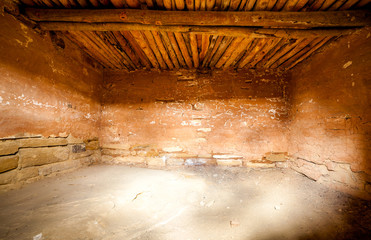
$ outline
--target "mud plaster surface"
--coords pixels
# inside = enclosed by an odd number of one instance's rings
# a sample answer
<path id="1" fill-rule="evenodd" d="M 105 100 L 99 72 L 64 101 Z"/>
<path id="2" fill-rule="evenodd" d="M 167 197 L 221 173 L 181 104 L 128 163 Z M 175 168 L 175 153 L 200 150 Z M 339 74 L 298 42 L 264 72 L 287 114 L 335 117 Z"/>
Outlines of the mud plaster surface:
<path id="1" fill-rule="evenodd" d="M 47 179 L 28 185 L 22 189 L 8 192 L 0 196 L 0 239 L 31 239 L 38 234 L 42 234 L 40 239 L 151 239 L 270 239 L 366 239 L 371 232 L 371 204 L 328 189 L 292 171 L 275 169 L 263 170 L 253 170 L 238 168 L 204 167 L 182 168 L 174 170 L 156 170 L 118 166 L 109 166 L 99 165 L 90 167 L 59 177 Z"/>

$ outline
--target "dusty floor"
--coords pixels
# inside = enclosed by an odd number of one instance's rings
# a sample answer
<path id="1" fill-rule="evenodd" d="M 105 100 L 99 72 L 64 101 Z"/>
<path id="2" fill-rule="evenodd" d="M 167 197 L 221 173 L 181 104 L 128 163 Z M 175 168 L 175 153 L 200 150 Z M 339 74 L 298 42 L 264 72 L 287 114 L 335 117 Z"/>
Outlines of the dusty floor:
<path id="1" fill-rule="evenodd" d="M 26 186 L 22 189 L 8 192 L 0 195 L 0 239 L 34 239 L 38 240 L 71 239 L 118 239 L 122 240 L 141 239 L 153 240 L 220 239 L 259 239 L 263 240 L 274 239 L 366 239 L 371 232 L 371 204 L 328 189 L 290 170 L 251 170 L 239 168 L 224 168 L 206 167 L 186 168 L 169 171 L 103 165 L 90 167 L 59 177 L 47 179 Z"/>

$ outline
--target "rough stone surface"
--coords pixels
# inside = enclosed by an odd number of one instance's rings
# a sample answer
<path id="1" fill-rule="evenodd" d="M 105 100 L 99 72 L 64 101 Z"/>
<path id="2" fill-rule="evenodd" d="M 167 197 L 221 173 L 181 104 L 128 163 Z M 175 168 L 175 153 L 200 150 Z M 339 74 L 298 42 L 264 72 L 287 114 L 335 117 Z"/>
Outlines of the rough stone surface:
<path id="1" fill-rule="evenodd" d="M 149 157 L 147 158 L 146 159 L 146 164 L 150 167 L 162 167 L 166 166 L 166 159 L 161 158 L 157 158 Z"/>
<path id="2" fill-rule="evenodd" d="M 242 166 L 242 160 L 232 159 L 217 159 L 216 162 L 217 160 L 217 165 L 220 166 Z"/>
<path id="3" fill-rule="evenodd" d="M 6 155 L 13 154 L 17 152 L 19 147 L 19 141 L 17 140 L 0 140 L 0 156 L 2 155 Z"/>
<path id="4" fill-rule="evenodd" d="M 33 166 L 38 166 L 67 160 L 69 156 L 69 148 L 67 147 L 49 147 L 47 148 L 31 148 L 21 149 L 19 150 L 20 162 L 20 166 L 23 168 Z"/>
<path id="5" fill-rule="evenodd" d="M 11 183 L 16 179 L 17 172 L 16 170 L 12 170 L 12 171 L 5 172 L 0 174 L 0 185 L 3 185 Z"/>
<path id="6" fill-rule="evenodd" d="M 272 153 L 265 156 L 265 157 L 268 161 L 277 162 L 282 162 L 287 160 L 286 155 L 285 153 Z"/>
<path id="7" fill-rule="evenodd" d="M 26 139 L 21 139 L 19 140 L 20 144 L 20 147 L 24 148 L 37 147 L 59 146 L 64 146 L 68 144 L 68 142 L 66 138 L 30 138 Z"/>
<path id="8" fill-rule="evenodd" d="M 95 140 L 91 141 L 87 141 L 86 144 L 86 149 L 89 150 L 96 150 L 100 148 L 99 143 L 99 141 Z"/>
<path id="9" fill-rule="evenodd" d="M 18 155 L 9 155 L 11 156 L 6 156 L 0 157 L 0 173 L 11 170 L 17 168 L 19 159 Z"/>

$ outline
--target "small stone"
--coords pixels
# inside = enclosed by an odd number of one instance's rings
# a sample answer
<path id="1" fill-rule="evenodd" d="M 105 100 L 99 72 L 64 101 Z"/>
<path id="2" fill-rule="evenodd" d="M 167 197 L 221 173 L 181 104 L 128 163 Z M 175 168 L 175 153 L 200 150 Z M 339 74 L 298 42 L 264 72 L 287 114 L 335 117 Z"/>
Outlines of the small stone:
<path id="1" fill-rule="evenodd" d="M 18 164 L 18 155 L 10 155 L 8 156 L 0 157 L 0 173 L 4 172 L 17 168 Z"/>
<path id="2" fill-rule="evenodd" d="M 349 67 L 351 64 L 352 66 L 352 61 L 349 61 L 343 65 L 344 70 L 345 69 Z"/>

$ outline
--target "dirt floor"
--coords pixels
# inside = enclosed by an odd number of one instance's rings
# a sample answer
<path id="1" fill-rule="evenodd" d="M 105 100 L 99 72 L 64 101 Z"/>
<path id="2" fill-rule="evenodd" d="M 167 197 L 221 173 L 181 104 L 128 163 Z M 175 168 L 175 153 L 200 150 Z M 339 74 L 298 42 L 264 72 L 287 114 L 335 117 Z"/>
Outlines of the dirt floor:
<path id="1" fill-rule="evenodd" d="M 51 178 L 27 185 L 22 189 L 0 194 L 0 239 L 31 239 L 36 240 L 77 239 L 130 240 L 134 239 L 163 240 L 234 239 L 238 240 L 257 239 L 261 240 L 276 239 L 366 239 L 371 233 L 371 203 L 357 199 L 341 193 L 330 190 L 290 170 L 269 169 L 265 170 L 252 170 L 241 168 L 199 167 L 185 168 L 169 171 L 127 167 L 98 165 L 79 170 L 59 177 Z"/>

